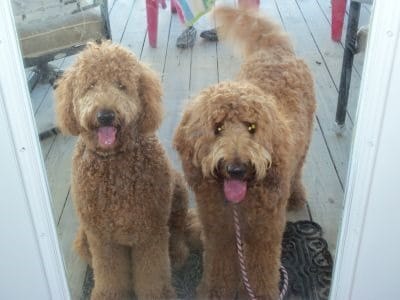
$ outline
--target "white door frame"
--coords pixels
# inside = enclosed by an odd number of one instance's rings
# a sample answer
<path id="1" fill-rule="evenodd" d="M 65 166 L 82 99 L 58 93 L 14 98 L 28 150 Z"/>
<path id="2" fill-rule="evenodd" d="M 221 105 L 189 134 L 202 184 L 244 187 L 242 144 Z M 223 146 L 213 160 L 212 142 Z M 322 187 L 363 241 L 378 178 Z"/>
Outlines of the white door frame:
<path id="1" fill-rule="evenodd" d="M 16 31 L 10 0 L 0 0 L 0 128 L 6 133 L 2 136 L 0 164 L 0 174 L 2 191 L 0 216 L 2 220 L 7 220 L 0 229 L 0 237 L 7 237 L 5 241 L 1 239 L 0 254 L 0 265 L 9 264 L 10 268 L 0 267 L 0 299 L 70 299 L 63 261 L 59 245 L 51 207 L 49 190 L 34 118 Z M 9 177 L 18 174 L 17 180 L 11 181 Z M 14 274 L 18 269 L 22 271 L 18 274 Z"/>
<path id="2" fill-rule="evenodd" d="M 394 268 L 388 268 L 392 273 L 386 271 L 389 264 L 382 263 L 396 254 L 380 249 L 380 263 L 371 264 L 370 258 L 377 254 L 369 252 L 370 243 L 379 233 L 374 229 L 388 217 L 387 211 L 378 208 L 385 204 L 385 199 L 378 199 L 377 195 L 382 195 L 381 191 L 385 191 L 389 200 L 397 185 L 391 180 L 382 180 L 386 174 L 395 174 L 393 170 L 400 170 L 397 160 L 400 152 L 389 152 L 393 148 L 398 149 L 398 143 L 392 141 L 395 136 L 394 127 L 400 128 L 400 61 L 395 52 L 400 53 L 400 0 L 376 0 L 360 93 L 359 105 L 349 169 L 344 211 L 331 294 L 331 299 L 339 300 L 348 299 L 391 299 L 396 293 L 399 298 L 400 293 L 394 279 L 398 278 L 394 272 L 399 269 L 398 263 L 393 261 Z M 19 53 L 19 46 L 9 0 L 0 2 L 0 66 L 0 128 L 9 129 L 9 139 L 12 151 L 9 157 L 3 155 L 0 159 L 14 161 L 16 170 L 20 175 L 20 180 L 16 187 L 24 192 L 18 196 L 25 206 L 17 217 L 29 218 L 32 230 L 25 234 L 34 237 L 33 241 L 38 250 L 31 255 L 41 263 L 42 271 L 38 271 L 34 280 L 42 282 L 48 299 L 70 299 L 69 293 L 50 203 L 50 197 L 28 91 L 23 64 Z M 400 211 L 400 198 L 398 202 L 386 202 L 392 213 L 390 217 L 394 218 L 394 213 Z M 23 284 L 17 281 L 14 287 L 0 285 L 0 295 L 17 289 Z M 0 176 L 7 176 L 7 170 L 0 168 Z M 7 276 L 7 270 L 0 269 L 0 277 Z M 379 276 L 374 276 L 372 267 L 380 271 Z M 394 232 L 400 232 L 399 225 L 394 224 Z M 28 285 L 24 288 L 32 288 L 32 292 L 36 285 Z M 391 163 L 387 164 L 383 157 L 389 159 Z M 389 238 L 384 241 L 393 246 Z M 334 112 L 332 112 L 332 122 L 334 122 Z M 14 248 L 16 253 L 22 249 Z"/>
<path id="3" fill-rule="evenodd" d="M 400 118 L 400 0 L 375 0 L 364 67 L 362 76 L 354 136 L 350 160 L 344 210 L 330 299 L 389 299 L 400 299 L 400 284 L 398 273 L 400 269 L 400 260 L 397 253 L 400 247 L 400 224 L 399 220 L 400 202 L 399 190 L 400 184 L 400 140 L 399 136 Z"/>

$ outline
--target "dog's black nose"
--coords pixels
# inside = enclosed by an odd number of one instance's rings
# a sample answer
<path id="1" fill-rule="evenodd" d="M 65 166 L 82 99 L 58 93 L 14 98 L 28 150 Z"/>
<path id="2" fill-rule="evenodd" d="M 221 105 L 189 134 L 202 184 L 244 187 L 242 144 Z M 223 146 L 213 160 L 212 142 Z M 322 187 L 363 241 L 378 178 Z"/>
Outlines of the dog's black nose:
<path id="1" fill-rule="evenodd" d="M 99 111 L 98 111 L 96 116 L 98 121 L 100 125 L 105 126 L 113 125 L 112 124 L 115 118 L 115 114 L 113 111 L 109 110 L 101 110 Z"/>
<path id="2" fill-rule="evenodd" d="M 235 164 L 229 164 L 226 166 L 226 170 L 230 177 L 234 179 L 243 179 L 246 174 L 247 170 L 247 168 L 245 164 L 237 163 L 233 163 Z"/>

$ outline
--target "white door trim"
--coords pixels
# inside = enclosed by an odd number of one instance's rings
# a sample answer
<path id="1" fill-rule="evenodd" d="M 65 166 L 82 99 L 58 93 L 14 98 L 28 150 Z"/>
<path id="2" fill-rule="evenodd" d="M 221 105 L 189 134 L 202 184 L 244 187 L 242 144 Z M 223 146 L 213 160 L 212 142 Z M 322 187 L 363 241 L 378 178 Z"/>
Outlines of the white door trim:
<path id="1" fill-rule="evenodd" d="M 361 247 L 370 233 L 364 230 L 371 220 L 366 218 L 368 214 L 374 213 L 371 209 L 371 203 L 376 200 L 370 197 L 376 185 L 376 164 L 382 147 L 381 138 L 385 130 L 384 125 L 388 111 L 396 109 L 399 113 L 398 108 L 394 103 L 398 102 L 400 96 L 389 92 L 392 87 L 400 84 L 400 78 L 394 78 L 395 70 L 399 75 L 400 67 L 398 63 L 396 66 L 396 56 L 400 55 L 400 0 L 387 0 L 383 1 L 375 0 L 364 67 L 362 76 L 354 136 L 354 141 L 352 147 L 345 200 L 345 204 L 337 253 L 330 299 L 340 300 L 347 299 L 367 299 L 367 298 L 357 298 L 361 287 L 367 295 L 372 295 L 378 287 L 365 281 L 360 285 L 355 286 L 356 281 L 360 278 L 360 264 L 367 261 L 360 261 L 361 252 L 366 251 Z M 384 277 L 388 279 L 392 276 L 399 278 L 397 274 L 384 273 L 375 275 L 373 271 L 369 275 L 373 278 L 377 276 Z M 384 255 L 384 251 L 374 254 L 376 259 L 390 259 Z M 395 299 L 393 298 L 385 298 L 383 289 L 379 298 L 367 297 L 371 299 Z M 387 216 L 381 215 L 377 218 L 384 222 Z M 380 199 L 381 205 L 385 205 L 385 199 Z M 400 116 L 397 125 L 400 129 Z M 399 201 L 396 208 L 400 208 Z M 398 101 L 393 101 L 396 96 Z M 389 188 L 382 186 L 378 188 Z M 392 166 L 395 167 L 395 160 Z"/>
<path id="2" fill-rule="evenodd" d="M 34 119 L 22 60 L 20 54 L 19 45 L 10 0 L 0 1 L 0 64 L 1 68 L 0 77 L 0 90 L 3 101 L 2 109 L 5 114 L 5 118 L 0 120 L 0 124 L 10 129 L 10 135 L 13 142 L 15 155 L 26 199 L 22 199 L 27 205 L 35 238 L 40 255 L 37 259 L 41 261 L 45 276 L 42 281 L 47 281 L 49 299 L 70 299 L 69 292 L 55 226 L 52 211 L 48 186 Z M 17 238 L 24 238 L 24 234 L 30 234 L 21 232 Z M 2 170 L 3 177 L 7 170 Z M 15 249 L 16 252 L 22 249 Z M 37 281 L 38 278 L 31 278 Z M 17 218 L 22 216 L 13 216 Z"/>

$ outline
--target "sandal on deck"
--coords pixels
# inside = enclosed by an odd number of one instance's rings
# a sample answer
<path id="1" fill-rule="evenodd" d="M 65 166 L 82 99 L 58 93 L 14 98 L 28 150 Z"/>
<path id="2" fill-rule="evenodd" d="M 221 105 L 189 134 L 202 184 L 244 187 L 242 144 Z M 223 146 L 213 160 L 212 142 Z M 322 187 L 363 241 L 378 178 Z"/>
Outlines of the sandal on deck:
<path id="1" fill-rule="evenodd" d="M 216 29 L 214 28 L 215 29 L 206 30 L 200 33 L 200 37 L 201 37 L 209 41 L 218 41 L 218 38 Z"/>
<path id="2" fill-rule="evenodd" d="M 196 30 L 193 26 L 190 26 L 182 32 L 180 36 L 177 38 L 176 45 L 179 48 L 192 48 L 194 45 L 196 38 L 197 31 Z"/>

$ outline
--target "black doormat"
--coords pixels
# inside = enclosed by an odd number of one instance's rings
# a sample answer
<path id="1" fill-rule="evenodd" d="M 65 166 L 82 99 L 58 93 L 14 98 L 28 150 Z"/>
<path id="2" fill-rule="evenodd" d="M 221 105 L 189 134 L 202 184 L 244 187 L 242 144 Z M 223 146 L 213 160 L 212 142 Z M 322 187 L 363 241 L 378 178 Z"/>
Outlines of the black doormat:
<path id="1" fill-rule="evenodd" d="M 322 238 L 322 229 L 317 223 L 310 221 L 299 221 L 294 223 L 290 222 L 287 223 L 284 235 L 282 247 L 282 263 L 285 267 L 289 276 L 289 290 L 286 299 L 296 299 L 311 300 L 328 299 L 331 281 L 333 262 L 326 240 Z"/>
<path id="2" fill-rule="evenodd" d="M 285 297 L 286 300 L 298 299 L 305 300 L 317 300 L 328 299 L 332 272 L 332 257 L 328 250 L 327 242 L 322 237 L 322 229 L 317 223 L 310 221 L 299 221 L 294 223 L 290 222 L 287 223 L 284 235 L 282 249 L 282 263 L 285 267 L 288 273 L 289 279 L 289 286 L 288 291 Z M 202 270 L 202 260 L 200 252 L 192 252 L 189 257 L 185 265 L 177 272 L 173 272 L 172 279 L 178 297 L 185 300 L 194 299 L 195 290 L 201 278 Z M 83 299 L 89 299 L 90 294 L 93 284 L 93 277 L 92 272 L 88 267 L 88 270 L 83 287 Z"/>

